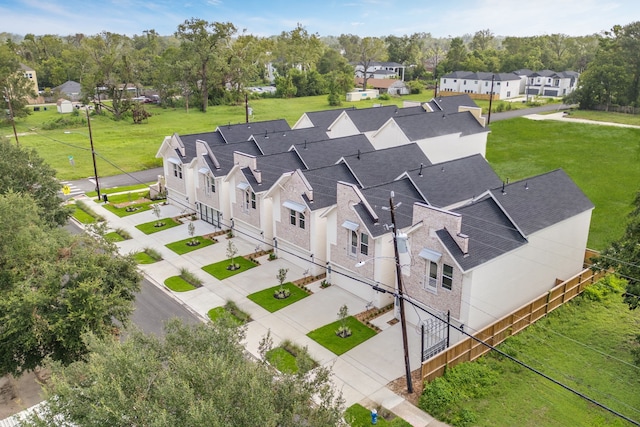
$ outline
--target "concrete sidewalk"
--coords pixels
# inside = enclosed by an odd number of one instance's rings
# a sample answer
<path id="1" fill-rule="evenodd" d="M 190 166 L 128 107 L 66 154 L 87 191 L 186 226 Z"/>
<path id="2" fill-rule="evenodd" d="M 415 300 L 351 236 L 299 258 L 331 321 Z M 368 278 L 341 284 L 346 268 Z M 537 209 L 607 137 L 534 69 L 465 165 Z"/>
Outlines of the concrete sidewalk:
<path id="1" fill-rule="evenodd" d="M 556 113 L 546 114 L 531 114 L 523 116 L 528 119 L 537 121 L 542 120 L 551 120 L 568 122 L 586 124 L 631 128 L 640 128 L 640 126 L 610 122 L 604 122 L 577 118 L 573 118 L 565 112 L 561 111 Z"/>
<path id="2" fill-rule="evenodd" d="M 389 383 L 405 375 L 401 328 L 399 323 L 389 325 L 392 314 L 376 320 L 383 331 L 339 357 L 306 336 L 311 330 L 335 321 L 340 307 L 346 304 L 351 314 L 365 311 L 367 302 L 335 286 L 322 289 L 317 282 L 308 286 L 315 292 L 308 297 L 271 314 L 248 299 L 247 295 L 278 284 L 276 277 L 279 268 L 289 268 L 287 279 L 292 281 L 303 277 L 305 270 L 282 259 L 267 262 L 267 257 L 260 258 L 261 265 L 224 280 L 219 280 L 202 271 L 202 267 L 226 258 L 227 239 L 225 235 L 218 237 L 219 243 L 179 256 L 164 245 L 189 237 L 186 223 L 151 235 L 145 235 L 134 226 L 156 220 L 151 210 L 121 218 L 103 208 L 102 204 L 86 198 L 85 202 L 106 218 L 110 229 L 122 228 L 131 234 L 132 239 L 117 243 L 121 254 L 136 252 L 149 246 L 162 253 L 163 261 L 139 267 L 150 281 L 164 290 L 164 279 L 179 274 L 181 268 L 186 268 L 203 280 L 203 286 L 193 291 L 178 293 L 170 292 L 174 298 L 186 305 L 205 319 L 210 309 L 224 305 L 228 300 L 232 300 L 253 319 L 247 326 L 245 348 L 257 358 L 259 341 L 270 331 L 275 345 L 288 339 L 301 346 L 307 346 L 310 354 L 317 362 L 332 369 L 334 384 L 343 394 L 347 407 L 357 402 L 369 408 L 380 405 L 416 426 L 446 426 L 417 408 L 387 387 Z M 411 366 L 414 370 L 420 367 L 420 337 L 414 326 L 408 324 L 408 340 Z M 235 237 L 233 241 L 238 250 L 238 256 L 255 252 L 255 245 Z M 192 221 L 196 228 L 195 235 L 202 235 L 217 231 L 212 225 L 200 220 Z M 176 217 L 182 212 L 173 205 L 161 206 L 162 217 Z"/>

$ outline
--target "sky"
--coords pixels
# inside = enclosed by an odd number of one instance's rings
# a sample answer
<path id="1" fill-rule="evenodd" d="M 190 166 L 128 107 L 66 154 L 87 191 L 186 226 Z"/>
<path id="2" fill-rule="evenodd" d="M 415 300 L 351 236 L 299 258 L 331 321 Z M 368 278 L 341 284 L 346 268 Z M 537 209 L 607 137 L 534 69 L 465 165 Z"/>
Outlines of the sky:
<path id="1" fill-rule="evenodd" d="M 326 36 L 348 34 L 367 36 L 408 35 L 420 32 L 430 33 L 435 37 L 458 37 L 488 28 L 495 36 L 530 36 L 559 33 L 574 36 L 588 35 L 611 29 L 615 25 L 625 25 L 640 19 L 640 1 L 636 0 L 431 0 L 345 0 L 296 0 L 292 1 L 274 0 L 63 0 L 0 0 L 0 31 L 22 35 L 30 33 L 38 35 L 49 34 L 65 35 L 79 33 L 91 35 L 106 31 L 132 36 L 153 29 L 161 35 L 171 35 L 184 20 L 198 18 L 213 22 L 231 22 L 239 31 L 264 37 L 291 31 L 300 23 L 308 32 Z"/>

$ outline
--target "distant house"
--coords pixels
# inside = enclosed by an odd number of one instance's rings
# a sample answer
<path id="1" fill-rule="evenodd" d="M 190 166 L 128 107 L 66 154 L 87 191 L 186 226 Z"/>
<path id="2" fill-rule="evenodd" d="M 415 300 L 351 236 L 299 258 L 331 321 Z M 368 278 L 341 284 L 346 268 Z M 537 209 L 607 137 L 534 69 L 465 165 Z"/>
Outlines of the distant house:
<path id="1" fill-rule="evenodd" d="M 369 78 L 367 81 L 367 86 L 371 86 L 372 88 L 377 90 L 381 93 L 387 93 L 391 95 L 406 95 L 410 93 L 409 89 L 406 85 L 404 81 L 395 79 L 391 79 Z M 356 86 L 361 87 L 364 83 L 364 78 L 356 77 L 355 82 Z"/>
<path id="2" fill-rule="evenodd" d="M 20 70 L 25 78 L 26 78 L 31 82 L 33 91 L 35 94 L 39 94 L 38 80 L 36 71 L 32 68 L 24 64 L 20 63 Z M 41 103 L 42 100 L 39 96 L 35 98 L 29 98 L 28 101 L 30 104 Z"/>
<path id="3" fill-rule="evenodd" d="M 520 96 L 520 77 L 514 73 L 498 73 L 478 72 L 456 71 L 442 76 L 440 80 L 440 92 L 464 93 L 469 95 L 473 98 L 484 98 L 488 99 L 492 93 L 495 99 L 505 99 L 514 98 Z"/>
<path id="4" fill-rule="evenodd" d="M 362 100 L 366 100 L 378 98 L 380 91 L 377 89 L 368 89 L 364 90 L 360 89 L 361 90 L 355 90 L 346 93 L 346 102 L 357 102 Z"/>
<path id="5" fill-rule="evenodd" d="M 64 114 L 73 112 L 73 106 L 72 102 L 66 99 L 59 99 L 56 104 L 58 113 Z"/>
<path id="6" fill-rule="evenodd" d="M 388 79 L 386 78 L 404 80 L 404 71 L 405 67 L 401 64 L 393 62 L 369 62 L 366 72 L 367 78 Z M 362 78 L 365 74 L 364 66 L 358 63 L 355 67 L 355 76 Z"/>
<path id="7" fill-rule="evenodd" d="M 572 71 L 557 72 L 550 70 L 541 70 L 543 71 L 532 72 L 526 75 L 524 82 L 524 94 L 536 96 L 546 96 L 555 97 L 564 96 L 574 91 L 577 87 L 578 83 L 579 73 Z"/>
<path id="8" fill-rule="evenodd" d="M 58 94 L 59 96 L 72 101 L 76 101 L 80 100 L 81 94 L 81 87 L 80 83 L 73 81 L 67 81 L 61 85 L 54 88 L 53 92 Z"/>

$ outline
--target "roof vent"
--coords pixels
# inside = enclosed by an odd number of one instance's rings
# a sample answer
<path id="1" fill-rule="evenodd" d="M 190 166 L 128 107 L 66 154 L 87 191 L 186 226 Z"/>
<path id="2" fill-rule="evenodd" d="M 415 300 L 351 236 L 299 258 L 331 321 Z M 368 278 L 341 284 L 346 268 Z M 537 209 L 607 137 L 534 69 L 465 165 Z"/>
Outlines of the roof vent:
<path id="1" fill-rule="evenodd" d="M 525 190 L 528 190 L 529 189 L 528 182 L 528 180 L 525 184 Z"/>
<path id="2" fill-rule="evenodd" d="M 357 154 L 357 159 L 360 160 L 360 155 L 361 153 L 359 148 Z"/>
<path id="3" fill-rule="evenodd" d="M 441 172 L 445 172 L 445 168 L 443 165 L 441 168 Z"/>
<path id="4" fill-rule="evenodd" d="M 422 171 L 423 167 L 423 163 L 421 163 L 420 166 L 420 170 L 418 176 L 422 177 L 423 175 Z"/>
<path id="5" fill-rule="evenodd" d="M 304 144 L 304 148 L 306 151 L 307 147 L 307 141 L 305 138 Z"/>
<path id="6" fill-rule="evenodd" d="M 505 187 L 505 182 L 503 181 L 502 185 L 502 189 L 501 191 L 503 195 L 506 194 Z"/>

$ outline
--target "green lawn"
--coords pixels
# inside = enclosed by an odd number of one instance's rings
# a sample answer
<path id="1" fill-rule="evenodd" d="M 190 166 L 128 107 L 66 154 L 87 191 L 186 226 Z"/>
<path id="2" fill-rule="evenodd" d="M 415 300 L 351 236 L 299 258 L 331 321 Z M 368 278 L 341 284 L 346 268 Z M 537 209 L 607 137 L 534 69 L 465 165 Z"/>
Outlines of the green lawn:
<path id="1" fill-rule="evenodd" d="M 249 269 L 253 268 L 257 266 L 255 263 L 240 256 L 234 257 L 234 264 L 239 264 L 241 268 L 234 270 L 229 270 L 226 268 L 230 265 L 230 261 L 228 259 L 212 264 L 202 267 L 203 270 L 218 279 L 222 280 L 232 276 L 243 272 Z"/>
<path id="2" fill-rule="evenodd" d="M 341 355 L 377 334 L 371 329 L 360 322 L 352 316 L 346 317 L 346 326 L 351 329 L 352 335 L 346 338 L 341 338 L 334 333 L 341 325 L 340 321 L 337 321 L 312 331 L 307 334 L 307 336 L 317 342 L 337 355 Z"/>
<path id="3" fill-rule="evenodd" d="M 598 121 L 609 122 L 632 125 L 640 126 L 640 115 L 609 112 L 579 110 L 572 110 L 569 114 L 568 118 L 577 118 Z"/>
<path id="4" fill-rule="evenodd" d="M 371 426 L 371 410 L 370 410 L 359 404 L 355 404 L 346 409 L 344 418 L 348 423 L 350 427 L 366 427 Z M 407 422 L 403 419 L 395 416 L 387 411 L 381 410 L 378 413 L 377 421 L 376 425 L 394 427 L 411 427 L 411 424 Z M 389 421 L 382 416 L 384 415 L 390 419 Z"/>
<path id="5" fill-rule="evenodd" d="M 131 192 L 135 194 L 142 193 L 149 190 L 149 186 L 155 183 L 148 183 L 144 184 L 139 184 L 127 186 L 118 187 L 114 187 L 106 189 L 101 188 L 101 194 L 105 194 L 109 195 L 117 193 L 127 192 Z M 85 194 L 89 197 L 96 197 L 98 192 L 92 191 Z M 110 202 L 112 199 L 112 197 L 109 197 Z"/>
<path id="6" fill-rule="evenodd" d="M 288 282 L 283 284 L 283 287 L 291 292 L 288 298 L 280 299 L 274 297 L 274 291 L 280 288 L 279 285 L 248 295 L 247 298 L 259 305 L 266 310 L 270 312 L 274 312 L 294 303 L 308 296 L 307 292 L 292 283 Z"/>
<path id="7" fill-rule="evenodd" d="M 634 337 L 639 333 L 640 311 L 630 311 L 621 301 L 620 294 L 610 294 L 601 302 L 579 297 L 553 312 L 516 336 L 510 338 L 497 348 L 589 397 L 635 420 L 640 419 L 640 378 L 637 367 L 633 365 L 630 351 Z M 426 404 L 423 408 L 443 421 L 452 422 L 451 418 L 444 417 L 437 411 L 442 411 L 452 418 L 461 413 L 476 420 L 469 424 L 458 422 L 453 425 L 496 426 L 625 426 L 629 424 L 560 387 L 505 358 L 491 353 L 472 363 L 463 364 L 448 371 L 444 378 L 431 383 L 433 394 L 423 395 Z"/>
<path id="8" fill-rule="evenodd" d="M 92 133 L 96 155 L 96 164 L 100 176 L 108 176 L 161 166 L 161 159 L 156 159 L 155 155 L 165 136 L 169 136 L 176 132 L 182 135 L 213 131 L 218 125 L 245 123 L 245 108 L 242 104 L 235 106 L 212 106 L 204 114 L 193 107 L 188 113 L 183 109 L 166 109 L 153 105 L 144 106 L 152 115 L 145 124 L 134 125 L 131 119 L 116 122 L 109 116 L 92 116 Z M 79 179 L 94 175 L 87 126 L 79 126 L 43 131 L 43 125 L 60 117 L 54 105 L 46 111 L 35 112 L 25 118 L 16 120 L 17 130 L 28 134 L 20 137 L 20 145 L 36 148 L 38 152 L 58 173 L 58 177 L 63 180 Z M 340 107 L 329 107 L 326 95 L 283 100 L 274 98 L 249 100 L 253 113 L 252 122 L 284 118 L 292 126 L 304 112 L 324 110 L 332 108 L 365 108 L 377 104 L 401 106 L 404 100 L 428 101 L 433 95 L 427 92 L 420 95 L 410 95 L 385 101 L 375 100 L 345 103 Z M 0 131 L 12 134 L 11 125 L 1 125 Z M 69 156 L 73 156 L 75 166 L 69 163 Z M 65 130 L 74 132 L 65 135 Z"/>
<path id="9" fill-rule="evenodd" d="M 168 278 L 164 282 L 165 286 L 166 286 L 170 289 L 175 292 L 183 292 L 193 290 L 197 288 L 179 276 L 173 276 Z"/>
<path id="10" fill-rule="evenodd" d="M 188 253 L 192 251 L 206 247 L 216 243 L 215 241 L 209 238 L 205 238 L 201 236 L 194 236 L 193 238 L 189 238 L 179 241 L 170 243 L 165 245 L 166 247 L 170 249 L 177 254 L 182 255 Z M 192 246 L 188 244 L 193 241 L 199 242 L 198 244 Z"/>
<path id="11" fill-rule="evenodd" d="M 155 220 L 150 222 L 137 225 L 136 226 L 139 230 L 146 234 L 151 234 L 181 225 L 181 223 L 176 221 L 171 218 L 163 218 L 159 220 Z M 156 227 L 159 223 L 164 225 Z"/>
<path id="12" fill-rule="evenodd" d="M 235 302 L 229 300 L 224 306 L 220 307 L 215 307 L 208 311 L 208 317 L 214 322 L 218 319 L 223 316 L 230 316 L 231 319 L 239 325 L 241 325 L 250 322 L 252 320 L 249 314 L 243 311 L 237 306 Z"/>
<path id="13" fill-rule="evenodd" d="M 118 233 L 114 231 L 115 232 L 110 232 L 106 234 L 105 235 L 104 237 L 106 241 L 114 243 L 119 242 L 127 240 Z"/>
<path id="14" fill-rule="evenodd" d="M 104 204 L 103 207 L 113 213 L 120 217 L 123 217 L 147 211 L 151 209 L 150 205 L 157 203 L 153 201 L 138 203 L 131 205 L 136 210 L 127 210 L 127 207 L 116 207 L 110 199 L 110 203 Z"/>
<path id="15" fill-rule="evenodd" d="M 95 218 L 76 206 L 74 211 L 73 213 L 73 217 L 81 223 L 84 224 L 91 224 L 96 222 Z"/>
<path id="16" fill-rule="evenodd" d="M 137 252 L 134 256 L 134 260 L 139 264 L 151 264 L 157 262 L 158 260 L 154 258 L 145 252 L 143 251 L 141 252 Z"/>
<path id="17" fill-rule="evenodd" d="M 487 159 L 501 179 L 513 181 L 561 168 L 574 180 L 596 206 L 593 212 L 588 246 L 594 249 L 603 249 L 608 243 L 622 235 L 625 227 L 627 214 L 631 211 L 635 193 L 640 190 L 640 169 L 638 162 L 640 151 L 640 129 L 633 129 L 552 121 L 535 121 L 523 118 L 517 118 L 492 123 L 487 146 Z"/>
<path id="18" fill-rule="evenodd" d="M 288 351 L 281 347 L 276 347 L 267 352 L 266 357 L 268 362 L 281 372 L 284 373 L 293 374 L 298 371 L 298 367 L 296 362 L 296 358 Z"/>

